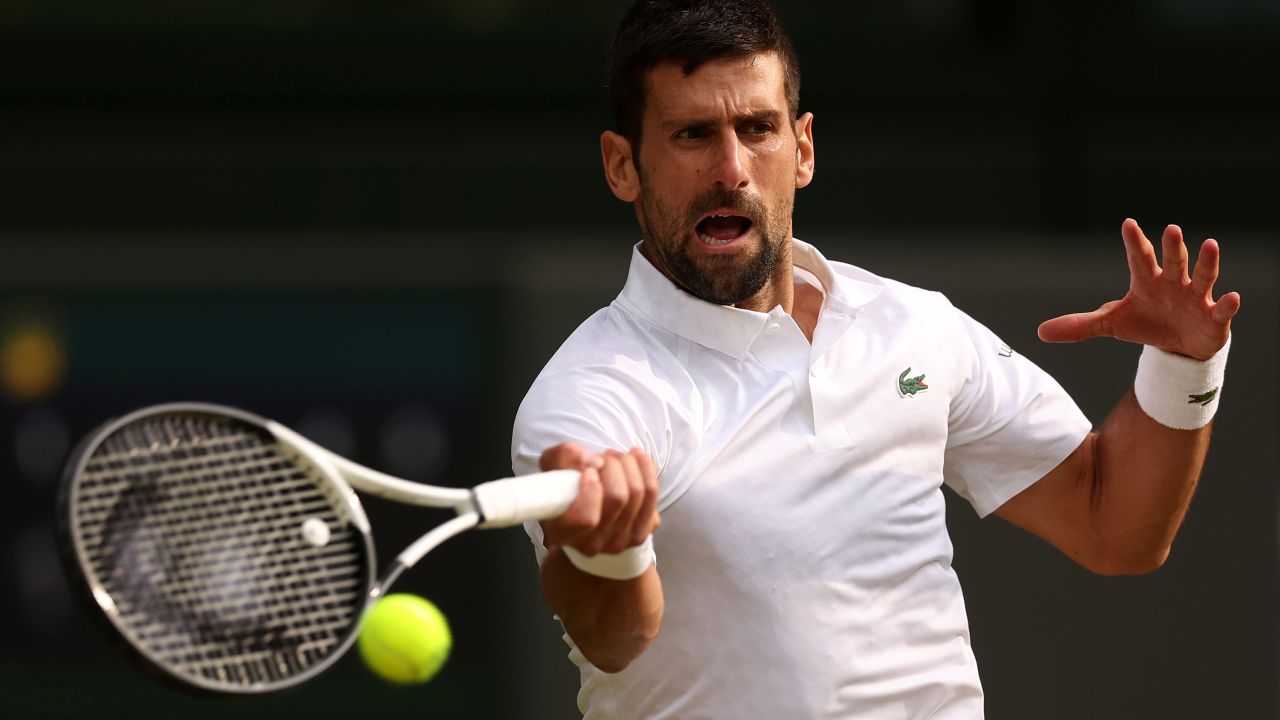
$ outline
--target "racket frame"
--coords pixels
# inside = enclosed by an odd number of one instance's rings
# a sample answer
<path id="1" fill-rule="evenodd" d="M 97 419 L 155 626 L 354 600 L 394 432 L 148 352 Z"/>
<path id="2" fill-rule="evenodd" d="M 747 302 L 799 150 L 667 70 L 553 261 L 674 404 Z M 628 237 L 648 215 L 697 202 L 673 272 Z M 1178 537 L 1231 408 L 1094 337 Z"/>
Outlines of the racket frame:
<path id="1" fill-rule="evenodd" d="M 382 473 L 337 455 L 279 423 L 236 408 L 202 402 L 176 402 L 144 407 L 103 423 L 81 440 L 65 464 L 56 500 L 57 531 L 60 553 L 74 592 L 113 639 L 148 674 L 184 691 L 223 696 L 248 696 L 268 694 L 303 684 L 329 669 L 346 654 L 358 638 L 368 605 L 382 596 L 399 575 L 444 541 L 474 527 L 497 528 L 554 517 L 564 512 L 576 496 L 580 473 L 575 470 L 561 470 L 487 482 L 472 488 L 444 488 L 416 483 Z M 320 475 L 317 486 L 328 483 L 333 492 L 324 493 L 340 501 L 344 515 L 361 536 L 367 560 L 359 609 L 344 636 L 326 656 L 303 671 L 278 682 L 241 685 L 218 683 L 177 671 L 151 657 L 142 642 L 120 618 L 120 613 L 104 585 L 86 570 L 88 554 L 78 531 L 77 484 L 88 463 L 102 443 L 128 425 L 151 417 L 178 414 L 202 414 L 246 423 L 273 437 L 285 455 L 298 457 L 301 466 Z M 370 523 L 356 491 L 411 505 L 453 509 L 457 516 L 431 529 L 399 553 L 380 577 L 375 577 L 377 562 Z"/>
<path id="2" fill-rule="evenodd" d="M 65 465 L 57 499 L 58 540 L 68 576 L 77 580 L 79 594 L 119 646 L 125 649 L 128 656 L 148 674 L 182 690 L 217 696 L 249 696 L 270 694 L 306 683 L 327 670 L 344 656 L 359 636 L 364 614 L 379 584 L 375 579 L 377 560 L 369 522 L 358 496 L 327 456 L 337 457 L 306 439 L 300 444 L 291 441 L 297 434 L 289 432 L 283 439 L 271 426 L 278 424 L 237 408 L 199 402 L 177 402 L 145 407 L 103 423 L 80 442 Z M 325 494 L 340 500 L 347 519 L 358 532 L 367 558 L 356 618 L 342 638 L 327 655 L 304 671 L 279 682 L 232 686 L 185 673 L 177 673 L 165 663 L 156 661 L 145 649 L 146 645 L 120 617 L 119 609 L 102 583 L 85 570 L 88 555 L 73 520 L 78 517 L 76 485 L 90 459 L 103 442 L 128 425 L 155 416 L 176 414 L 201 414 L 226 417 L 249 424 L 276 438 L 287 456 L 290 450 L 306 459 L 302 466 L 319 472 L 331 485 L 334 492 Z"/>

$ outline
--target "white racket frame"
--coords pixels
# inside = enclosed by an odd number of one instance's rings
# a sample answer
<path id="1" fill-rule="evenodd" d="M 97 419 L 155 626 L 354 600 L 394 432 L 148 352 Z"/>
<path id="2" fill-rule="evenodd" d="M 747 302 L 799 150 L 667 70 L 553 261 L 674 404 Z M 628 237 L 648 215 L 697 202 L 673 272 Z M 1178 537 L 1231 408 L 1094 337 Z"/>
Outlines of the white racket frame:
<path id="1" fill-rule="evenodd" d="M 286 455 L 292 452 L 321 473 L 339 493 L 349 519 L 363 535 L 370 563 L 365 607 L 382 596 L 397 577 L 446 540 L 472 528 L 498 528 L 557 517 L 566 511 L 578 494 L 580 470 L 560 470 L 499 479 L 470 488 L 439 487 L 405 480 L 365 467 L 328 450 L 283 425 L 236 408 L 207 403 L 179 402 L 149 406 L 133 411 L 97 429 L 73 457 L 74 466 L 66 468 L 71 474 L 64 484 L 77 481 L 94 450 L 106 439 L 128 424 L 156 415 L 188 413 L 223 416 L 263 428 L 275 438 Z M 453 509 L 457 515 L 427 532 L 397 555 L 379 580 L 372 574 L 377 571 L 370 524 L 356 491 L 408 504 Z M 359 633 L 363 617 L 354 623 L 349 634 L 327 658 L 286 682 L 232 688 L 180 674 L 151 658 L 144 645 L 118 617 L 119 611 L 101 583 L 81 570 L 93 600 L 137 654 L 147 659 L 148 663 L 182 685 L 221 694 L 244 695 L 263 694 L 303 684 L 328 669 L 349 650 Z M 69 532 L 78 564 L 82 567 L 87 554 L 77 532 Z M 74 492 L 67 505 L 68 520 L 78 517 Z"/>

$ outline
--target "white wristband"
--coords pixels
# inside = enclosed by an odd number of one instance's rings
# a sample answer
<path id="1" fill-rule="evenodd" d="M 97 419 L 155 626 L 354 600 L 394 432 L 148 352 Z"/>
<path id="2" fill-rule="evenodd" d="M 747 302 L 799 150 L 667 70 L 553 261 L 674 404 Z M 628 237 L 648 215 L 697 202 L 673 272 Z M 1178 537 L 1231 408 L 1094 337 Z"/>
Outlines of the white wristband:
<path id="1" fill-rule="evenodd" d="M 1134 388 L 1136 399 L 1144 412 L 1161 424 L 1176 429 L 1192 430 L 1204 427 L 1213 417 L 1218 407 L 1231 338 L 1211 359 L 1203 361 L 1163 351 L 1146 345 L 1140 357 Z"/>
<path id="2" fill-rule="evenodd" d="M 651 535 L 640 544 L 616 554 L 599 553 L 593 556 L 587 556 L 569 546 L 563 546 L 564 553 L 573 565 L 583 572 L 597 576 L 617 580 L 627 580 L 635 578 L 643 574 L 655 560 L 655 556 Z"/>

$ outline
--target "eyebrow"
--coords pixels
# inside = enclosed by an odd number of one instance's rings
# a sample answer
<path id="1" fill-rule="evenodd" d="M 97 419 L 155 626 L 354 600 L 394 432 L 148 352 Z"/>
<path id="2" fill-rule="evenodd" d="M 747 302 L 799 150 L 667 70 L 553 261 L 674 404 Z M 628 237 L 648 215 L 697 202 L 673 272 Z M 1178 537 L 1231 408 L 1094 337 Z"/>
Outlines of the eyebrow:
<path id="1" fill-rule="evenodd" d="M 776 110 L 764 110 L 755 112 L 741 114 L 734 117 L 732 122 L 735 126 L 760 122 L 766 122 L 776 125 L 780 125 L 782 121 L 782 113 Z M 688 128 L 704 128 L 716 126 L 721 121 L 717 118 L 686 118 L 673 120 L 662 123 L 661 127 L 666 131 Z"/>

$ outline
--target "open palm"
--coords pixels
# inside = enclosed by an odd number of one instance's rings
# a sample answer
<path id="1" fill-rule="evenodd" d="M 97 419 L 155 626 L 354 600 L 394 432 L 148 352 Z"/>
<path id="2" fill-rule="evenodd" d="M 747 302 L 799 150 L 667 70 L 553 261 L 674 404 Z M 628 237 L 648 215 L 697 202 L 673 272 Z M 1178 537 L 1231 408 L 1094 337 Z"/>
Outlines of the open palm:
<path id="1" fill-rule="evenodd" d="M 1240 294 L 1230 291 L 1214 302 L 1212 292 L 1219 273 L 1220 248 L 1215 240 L 1206 240 L 1201 246 L 1193 273 L 1188 277 L 1188 253 L 1180 227 L 1172 224 L 1165 229 L 1162 239 L 1162 268 L 1157 260 L 1153 246 L 1134 219 L 1126 219 L 1121 228 L 1131 275 L 1129 291 L 1122 299 L 1105 303 L 1095 311 L 1065 315 L 1043 322 L 1038 331 L 1041 339 L 1048 342 L 1076 342 L 1095 337 L 1109 337 L 1142 344 L 1202 360 L 1212 357 L 1225 343 L 1229 335 L 1231 321 L 1241 306 Z"/>

